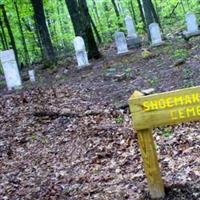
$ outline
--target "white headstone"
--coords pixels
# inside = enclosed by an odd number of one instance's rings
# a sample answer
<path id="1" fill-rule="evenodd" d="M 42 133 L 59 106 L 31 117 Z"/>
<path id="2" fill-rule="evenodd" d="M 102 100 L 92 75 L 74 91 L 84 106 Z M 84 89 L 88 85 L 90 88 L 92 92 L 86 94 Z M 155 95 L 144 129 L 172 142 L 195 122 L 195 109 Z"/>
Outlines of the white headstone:
<path id="1" fill-rule="evenodd" d="M 117 48 L 118 54 L 123 54 L 128 52 L 128 49 L 125 36 L 123 32 L 116 32 L 115 35 L 115 40 Z"/>
<path id="2" fill-rule="evenodd" d="M 22 87 L 22 83 L 21 78 L 19 72 L 19 71 L 15 57 L 14 51 L 11 49 L 12 50 L 8 50 L 0 52 L 0 58 L 4 73 L 8 89 L 8 90 L 17 89 Z"/>
<path id="3" fill-rule="evenodd" d="M 74 47 L 76 52 L 76 56 L 78 64 L 78 67 L 79 69 L 89 65 L 88 56 L 86 50 L 84 41 L 82 37 L 79 36 L 75 38 L 73 44 L 74 42 Z"/>
<path id="4" fill-rule="evenodd" d="M 199 28 L 198 30 L 198 25 L 197 20 L 195 14 L 194 14 L 190 12 L 186 14 L 185 18 L 187 26 L 187 32 L 190 33 L 198 32 Z"/>
<path id="5" fill-rule="evenodd" d="M 163 43 L 162 39 L 159 25 L 157 23 L 153 23 L 149 25 L 149 29 L 151 37 L 152 43 L 152 45 L 159 45 Z"/>
<path id="6" fill-rule="evenodd" d="M 138 37 L 136 31 L 135 26 L 133 20 L 130 16 L 126 16 L 125 21 L 126 27 L 128 34 L 128 38 L 137 38 Z"/>
<path id="7" fill-rule="evenodd" d="M 36 81 L 35 76 L 35 71 L 34 70 L 30 70 L 28 71 L 29 77 L 31 82 L 35 82 Z"/>

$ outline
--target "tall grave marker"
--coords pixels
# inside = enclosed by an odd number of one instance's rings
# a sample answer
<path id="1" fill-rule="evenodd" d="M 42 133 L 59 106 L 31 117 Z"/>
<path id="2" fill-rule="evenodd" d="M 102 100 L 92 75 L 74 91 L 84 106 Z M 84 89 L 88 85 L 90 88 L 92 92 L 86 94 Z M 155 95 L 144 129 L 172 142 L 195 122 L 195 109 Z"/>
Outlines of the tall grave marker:
<path id="1" fill-rule="evenodd" d="M 127 42 L 128 46 L 131 50 L 131 48 L 139 47 L 141 43 L 140 44 L 140 39 L 136 31 L 135 26 L 135 25 L 132 18 L 130 16 L 126 16 L 125 21 L 127 32 L 128 33 L 127 38 Z"/>
<path id="2" fill-rule="evenodd" d="M 4 73 L 8 89 L 8 90 L 17 89 L 21 88 L 22 87 L 22 83 L 19 71 L 16 60 L 15 55 L 13 50 L 11 49 L 12 50 L 8 50 L 0 52 L 0 58 Z"/>
<path id="3" fill-rule="evenodd" d="M 79 36 L 77 36 L 74 40 L 74 46 L 76 54 L 77 64 L 78 62 L 78 67 L 79 69 L 84 68 L 84 67 L 89 65 L 88 56 L 86 50 L 85 44 L 83 38 Z"/>

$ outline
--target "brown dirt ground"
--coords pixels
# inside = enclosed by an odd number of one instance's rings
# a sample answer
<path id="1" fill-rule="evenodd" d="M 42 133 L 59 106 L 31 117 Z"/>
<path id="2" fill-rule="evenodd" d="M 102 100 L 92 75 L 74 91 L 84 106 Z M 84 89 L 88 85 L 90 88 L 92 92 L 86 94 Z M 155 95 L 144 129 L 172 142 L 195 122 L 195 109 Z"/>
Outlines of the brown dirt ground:
<path id="1" fill-rule="evenodd" d="M 131 51 L 130 55 L 117 57 L 112 47 L 103 49 L 104 56 L 101 60 L 93 61 L 91 67 L 79 71 L 75 69 L 75 61 L 70 58 L 59 62 L 57 70 L 40 70 L 41 66 L 36 66 L 38 82 L 35 86 L 25 81 L 23 90 L 12 92 L 7 92 L 5 85 L 1 83 L 0 112 L 0 199 L 7 199 L 12 200 L 19 199 L 36 200 L 63 199 L 76 200 L 80 199 L 111 200 L 133 199 L 135 200 L 150 199 L 140 154 L 138 148 L 136 134 L 132 128 L 130 114 L 128 109 L 120 109 L 121 106 L 126 104 L 128 99 L 134 90 L 140 90 L 153 87 L 158 92 L 168 91 L 200 84 L 200 58 L 199 54 L 200 48 L 200 38 L 195 38 L 188 45 L 179 39 L 174 39 L 161 48 L 149 49 L 150 53 L 146 53 L 145 48 Z M 199 122 L 161 128 L 154 130 L 154 136 L 159 157 L 162 175 L 166 185 L 166 200 L 177 200 L 200 199 L 200 164 L 199 153 L 200 147 Z M 56 113 L 48 116 L 36 116 L 37 112 Z M 181 64 L 173 65 L 181 59 L 186 60 Z M 67 116 L 65 113 L 72 113 L 77 115 Z M 25 70 L 22 79 L 27 79 Z"/>

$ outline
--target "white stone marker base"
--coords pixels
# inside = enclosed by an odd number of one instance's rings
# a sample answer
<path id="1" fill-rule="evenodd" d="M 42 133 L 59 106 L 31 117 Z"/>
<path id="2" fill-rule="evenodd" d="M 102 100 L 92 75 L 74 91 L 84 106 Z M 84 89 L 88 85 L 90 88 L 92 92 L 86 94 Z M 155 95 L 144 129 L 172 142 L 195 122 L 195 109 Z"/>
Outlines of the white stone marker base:
<path id="1" fill-rule="evenodd" d="M 183 35 L 187 38 L 189 38 L 195 36 L 199 36 L 200 34 L 200 30 L 192 33 L 186 32 L 188 31 L 183 31 Z"/>
<path id="2" fill-rule="evenodd" d="M 135 38 L 128 37 L 127 40 L 128 49 L 132 49 L 141 47 L 141 41 L 139 37 Z"/>
<path id="3" fill-rule="evenodd" d="M 16 89 L 18 89 L 22 88 L 22 83 L 19 71 L 15 57 L 14 51 L 11 49 L 12 50 L 8 50 L 0 52 L 0 58 L 4 73 L 8 89 L 9 90 Z"/>

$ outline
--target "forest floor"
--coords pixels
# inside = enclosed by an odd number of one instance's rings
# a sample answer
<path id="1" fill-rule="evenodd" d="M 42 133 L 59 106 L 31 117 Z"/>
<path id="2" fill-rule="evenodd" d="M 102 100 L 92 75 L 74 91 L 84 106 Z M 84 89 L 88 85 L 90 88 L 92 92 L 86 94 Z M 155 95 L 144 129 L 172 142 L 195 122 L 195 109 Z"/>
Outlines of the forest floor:
<path id="1" fill-rule="evenodd" d="M 75 69 L 76 64 L 73 58 L 68 58 L 64 61 L 60 61 L 59 67 L 53 70 L 41 70 L 41 66 L 36 66 L 38 83 L 34 85 L 26 81 L 23 89 L 13 92 L 7 92 L 3 79 L 1 77 L 0 103 L 0 200 L 35 200 L 65 200 L 82 200 L 86 199 L 105 200 L 122 200 L 126 199 L 135 200 L 150 199 L 140 153 L 138 148 L 136 135 L 131 123 L 130 113 L 127 107 L 127 100 L 134 91 L 152 88 L 157 92 L 168 91 L 193 86 L 200 84 L 200 38 L 194 38 L 187 44 L 179 39 L 168 42 L 163 46 L 146 51 L 145 48 L 134 50 L 127 56 L 116 56 L 113 47 L 103 49 L 104 57 L 97 61 L 92 61 L 92 66 L 80 71 Z M 200 199 L 200 135 L 199 122 L 161 128 L 153 130 L 162 173 L 166 188 L 166 200 L 177 200 Z M 23 72 L 23 81 L 27 80 L 27 75 Z"/>

